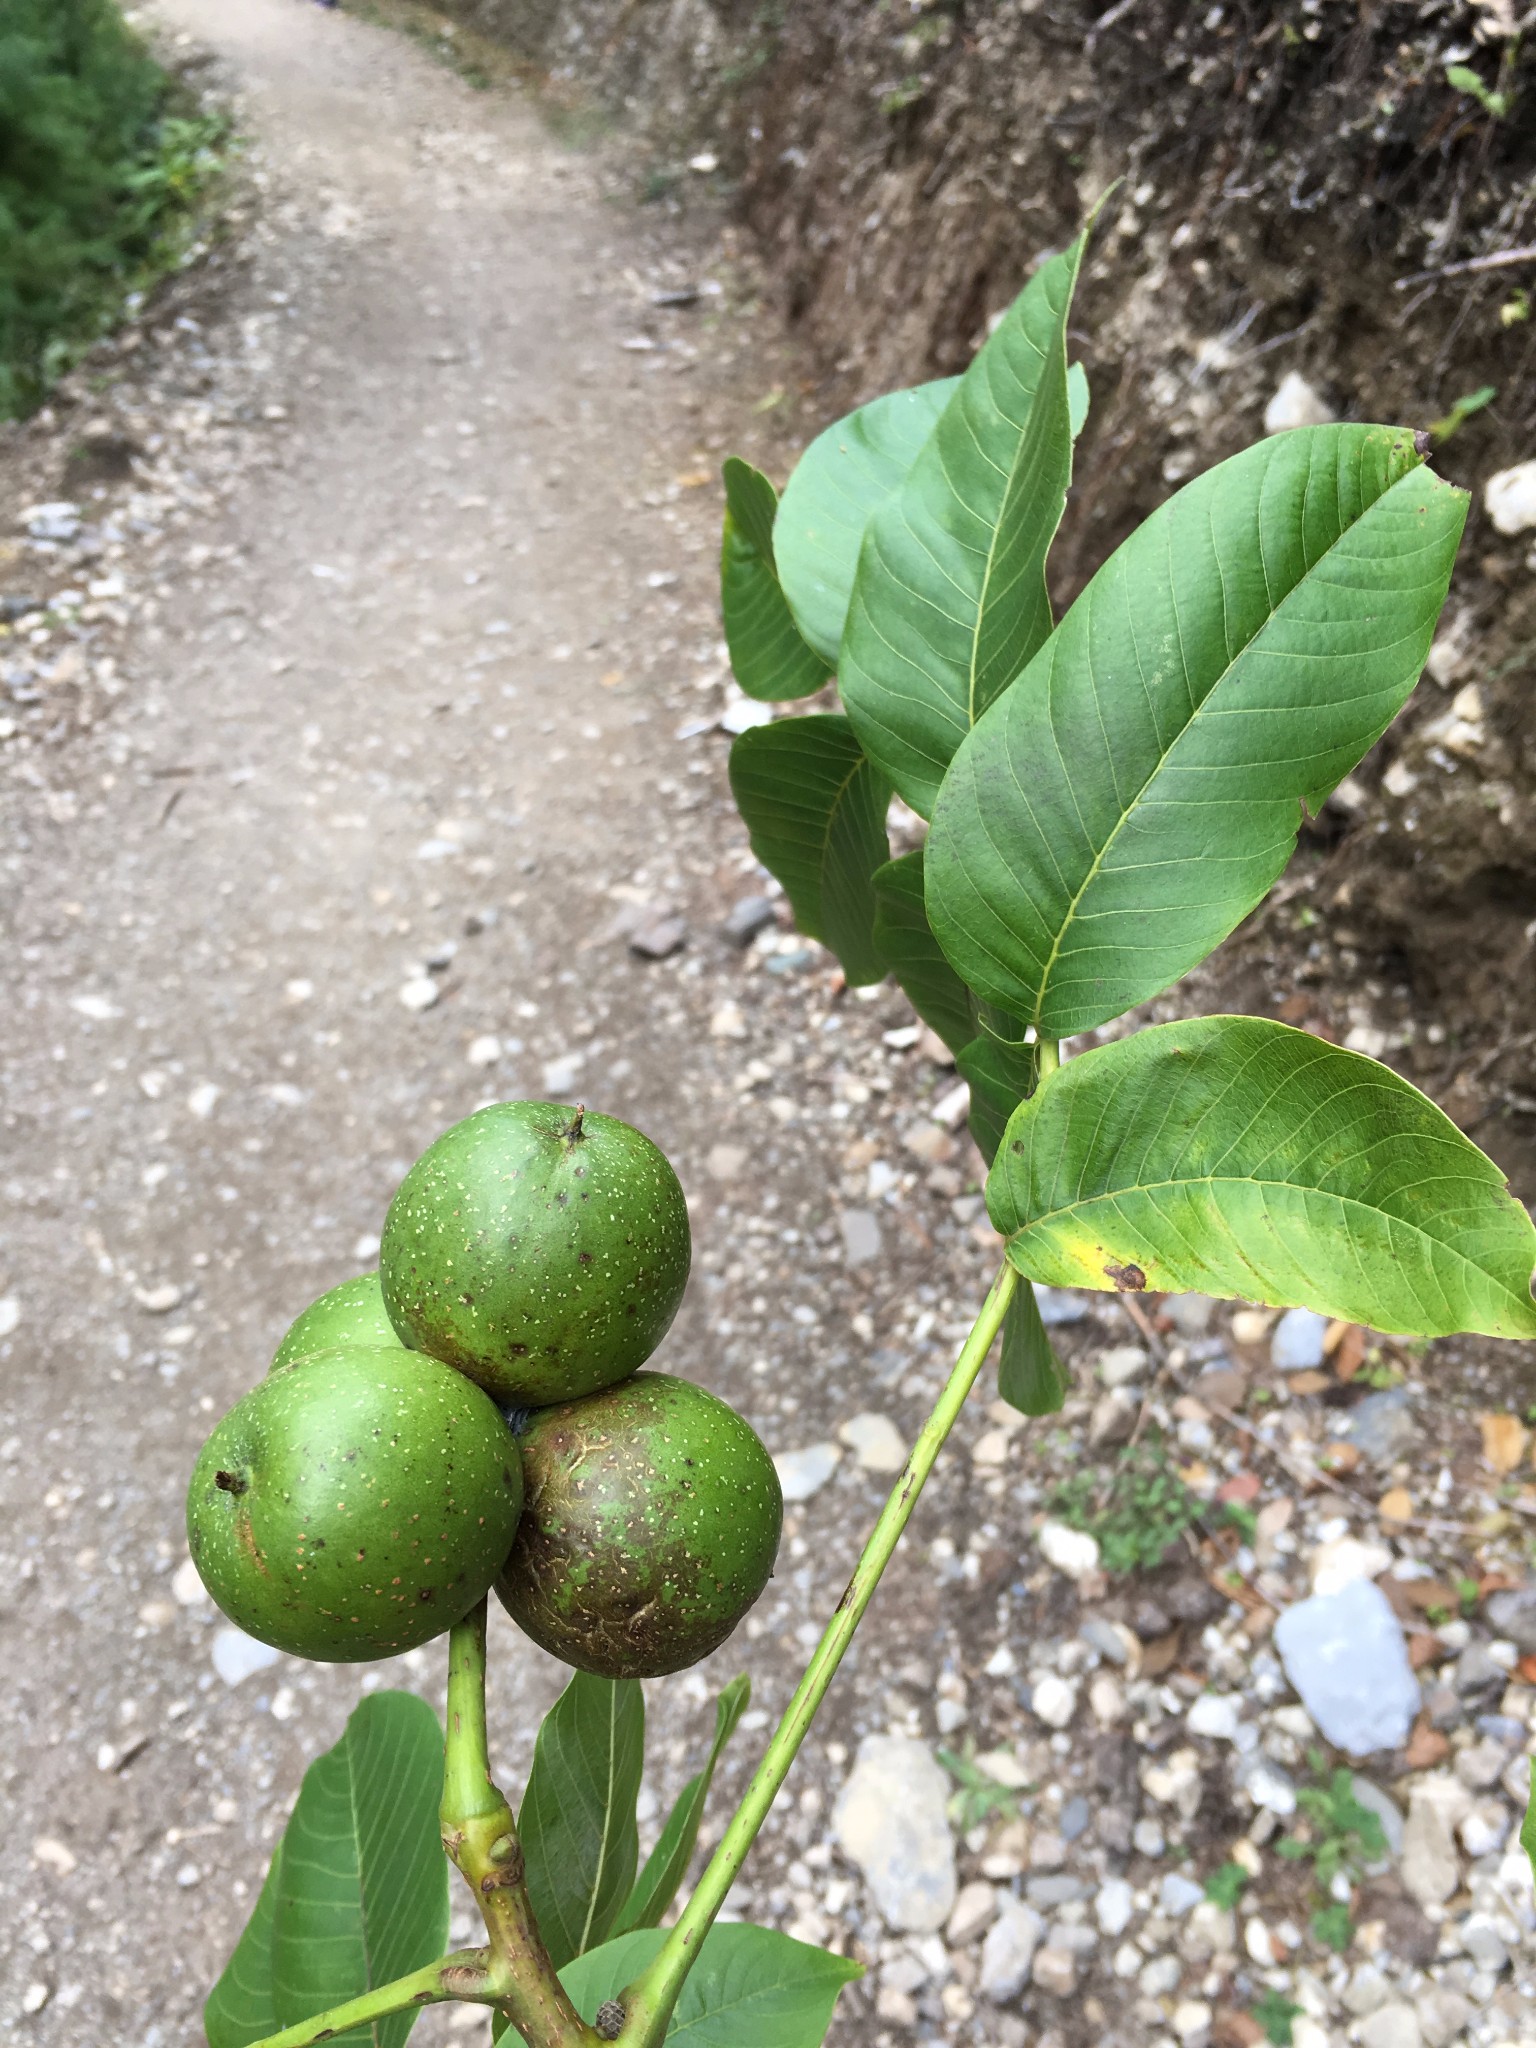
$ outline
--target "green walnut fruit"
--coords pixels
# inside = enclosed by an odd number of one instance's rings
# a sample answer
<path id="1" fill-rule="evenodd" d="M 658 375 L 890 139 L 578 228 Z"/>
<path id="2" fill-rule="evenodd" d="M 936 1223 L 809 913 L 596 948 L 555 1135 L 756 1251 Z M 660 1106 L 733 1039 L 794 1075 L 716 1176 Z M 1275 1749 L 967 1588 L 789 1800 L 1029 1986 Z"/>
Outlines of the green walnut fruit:
<path id="1" fill-rule="evenodd" d="M 506 1102 L 485 1107 L 439 1137 L 408 1172 L 389 1209 L 379 1257 L 383 1299 L 403 1342 L 452 1365 L 487 1389 L 503 1406 L 538 1407 L 588 1394 L 628 1377 L 647 1359 L 673 1320 L 687 1281 L 692 1247 L 684 1195 L 665 1155 L 641 1133 L 617 1119 L 548 1102 Z"/>
<path id="2" fill-rule="evenodd" d="M 486 1592 L 508 1554 L 524 1499 L 517 1443 L 492 1401 L 459 1373 L 408 1350 L 352 1347 L 326 1350 L 269 1374 L 221 1420 L 198 1458 L 188 1496 L 188 1543 L 204 1584 L 225 1615 L 248 1633 L 291 1654 L 333 1663 L 369 1660 L 412 1649 L 450 1628 Z"/>
<path id="3" fill-rule="evenodd" d="M 370 1273 L 340 1284 L 315 1301 L 292 1323 L 273 1358 L 273 1371 L 321 1351 L 338 1347 L 402 1348 L 402 1342 L 390 1320 L 384 1305 L 378 1273 Z"/>
<path id="4" fill-rule="evenodd" d="M 607 1677 L 652 1677 L 690 1666 L 723 1643 L 762 1591 L 772 1572 L 782 1525 L 782 1493 L 773 1463 L 755 1433 L 728 1405 L 700 1387 L 663 1373 L 643 1373 L 595 1395 L 532 1414 L 519 1432 L 528 1502 L 496 1594 L 515 1620 L 539 1645 L 572 1666 Z"/>

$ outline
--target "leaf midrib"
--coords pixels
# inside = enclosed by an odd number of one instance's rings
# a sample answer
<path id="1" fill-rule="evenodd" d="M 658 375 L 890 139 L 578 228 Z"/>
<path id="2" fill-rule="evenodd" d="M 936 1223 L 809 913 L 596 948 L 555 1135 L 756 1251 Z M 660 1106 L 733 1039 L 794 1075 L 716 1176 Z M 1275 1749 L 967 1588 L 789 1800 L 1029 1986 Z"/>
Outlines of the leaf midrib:
<path id="1" fill-rule="evenodd" d="M 577 1952 L 585 1953 L 589 1945 L 597 1904 L 601 1896 L 612 1831 L 612 1819 L 614 1814 L 617 1746 L 616 1737 L 618 1689 L 615 1685 L 608 1696 L 607 1782 L 598 1850 L 598 1857 Z"/>
<path id="2" fill-rule="evenodd" d="M 1416 474 L 1421 464 L 1395 480 L 1368 505 L 1358 518 L 1343 527 L 1272 609 L 1268 611 L 1255 630 L 1218 673 L 1186 722 L 1182 725 L 1167 746 L 1162 749 L 1143 780 L 1128 800 L 1122 803 L 1120 813 L 1104 843 L 1095 854 L 1084 877 L 1061 918 L 1039 981 L 1033 1016 L 1029 1020 L 1038 1028 L 1053 969 L 1061 953 L 1064 937 L 1075 918 L 1082 899 L 1099 874 L 1112 847 L 1154 780 L 1160 775 L 1172 754 L 1195 728 L 1211 702 L 1243 658 L 1335 550 L 1408 477 Z M 1181 659 L 1186 680 L 1190 672 L 1184 661 L 1182 626 L 1178 618 L 1177 591 L 1169 582 Z M 1047 684 L 1046 715 L 1050 713 L 1049 698 L 1050 682 L 1055 673 L 1055 658 Z M 1146 681 L 1137 647 L 1136 664 L 1143 686 Z M 1212 525 L 1209 505 L 1205 515 L 1208 527 Z M 1266 593 L 1269 574 L 1265 571 Z"/>
<path id="3" fill-rule="evenodd" d="M 998 558 L 1004 515 L 1008 508 L 1015 479 L 1019 472 L 1035 409 L 1048 365 L 1049 351 L 1037 350 L 1040 367 L 1019 432 L 1012 459 L 1002 474 L 1003 484 L 997 518 L 993 524 L 970 632 L 970 649 L 967 668 L 967 727 L 974 727 L 977 718 L 976 699 L 980 638 L 992 576 Z M 1023 338 L 1033 348 L 1032 338 L 1024 331 Z"/>

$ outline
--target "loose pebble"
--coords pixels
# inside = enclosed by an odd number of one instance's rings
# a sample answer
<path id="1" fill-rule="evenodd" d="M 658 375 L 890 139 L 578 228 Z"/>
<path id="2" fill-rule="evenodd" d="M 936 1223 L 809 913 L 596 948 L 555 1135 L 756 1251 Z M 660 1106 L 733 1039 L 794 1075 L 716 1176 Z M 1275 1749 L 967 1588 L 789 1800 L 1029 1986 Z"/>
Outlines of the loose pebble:
<path id="1" fill-rule="evenodd" d="M 902 1737 L 871 1735 L 861 1741 L 854 1767 L 836 1799 L 832 1826 L 843 1853 L 861 1869 L 882 1919 L 892 1929 L 925 1933 L 942 1928 L 957 1903 L 953 1838 L 946 1813 L 952 1782 L 924 1744 Z"/>

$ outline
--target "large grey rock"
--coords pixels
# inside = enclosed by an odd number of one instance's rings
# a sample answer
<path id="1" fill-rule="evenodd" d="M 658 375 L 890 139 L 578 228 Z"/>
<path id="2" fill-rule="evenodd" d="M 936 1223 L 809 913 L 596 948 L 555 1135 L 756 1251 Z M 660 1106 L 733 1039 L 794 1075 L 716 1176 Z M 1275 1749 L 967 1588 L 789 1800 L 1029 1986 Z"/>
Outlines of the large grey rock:
<path id="1" fill-rule="evenodd" d="M 1373 1581 L 1357 1579 L 1331 1594 L 1314 1596 L 1290 1606 L 1275 1627 L 1275 1642 L 1288 1678 L 1320 1731 L 1334 1746 L 1354 1756 L 1397 1747 L 1405 1741 L 1421 1702 L 1420 1688 L 1409 1663 L 1402 1629 L 1385 1595 Z"/>
<path id="2" fill-rule="evenodd" d="M 1028 1906 L 1011 1904 L 1006 1906 L 988 1932 L 983 1946 L 979 1976 L 979 1987 L 984 1997 L 996 2004 L 1005 2004 L 1019 1995 L 1029 1978 L 1030 1968 L 1045 1931 L 1045 1923 L 1041 1915 Z"/>
<path id="3" fill-rule="evenodd" d="M 861 1741 L 853 1770 L 838 1796 L 833 1815 L 834 1830 L 843 1853 L 862 1870 L 881 1918 L 894 1930 L 929 1933 L 943 1927 L 956 1902 L 955 1852 L 946 1807 L 951 1787 L 946 1774 L 923 1743 L 907 1738 L 873 1735 Z"/>

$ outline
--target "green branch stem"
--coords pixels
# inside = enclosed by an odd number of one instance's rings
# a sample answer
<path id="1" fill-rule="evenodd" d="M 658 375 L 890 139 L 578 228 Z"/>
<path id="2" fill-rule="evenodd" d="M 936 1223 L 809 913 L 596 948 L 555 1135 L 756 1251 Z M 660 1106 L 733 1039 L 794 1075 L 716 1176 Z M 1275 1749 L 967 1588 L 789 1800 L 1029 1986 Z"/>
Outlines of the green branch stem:
<path id="1" fill-rule="evenodd" d="M 489 1764 L 485 1696 L 487 1602 L 484 1598 L 450 1633 L 444 1784 L 440 1818 L 444 1849 L 473 1891 L 489 1935 L 489 1997 L 531 2048 L 592 2048 L 601 2038 L 583 2022 L 561 1984 L 538 1927 L 525 1877 L 524 1858 L 511 1808 L 492 1778 Z M 473 1992 L 443 1994 L 474 1997 Z"/>
<path id="2" fill-rule="evenodd" d="M 652 1963 L 622 1997 L 626 2017 L 620 2040 L 634 2048 L 659 2048 L 685 1979 L 787 1775 L 912 1512 L 922 1488 L 986 1358 L 1019 1283 L 1019 1274 L 1006 1263 L 996 1278 L 949 1377 L 864 1548 L 855 1570 L 737 1811 L 684 1910 Z"/>
<path id="3" fill-rule="evenodd" d="M 1042 1084 L 1060 1068 L 1060 1041 L 1042 1037 L 1037 1039 L 1037 1085 Z"/>
<path id="4" fill-rule="evenodd" d="M 293 2025 L 256 2043 L 254 2048 L 307 2048 L 411 2007 L 420 2007 L 452 1999 L 494 2003 L 488 1950 L 460 1951 Z"/>

